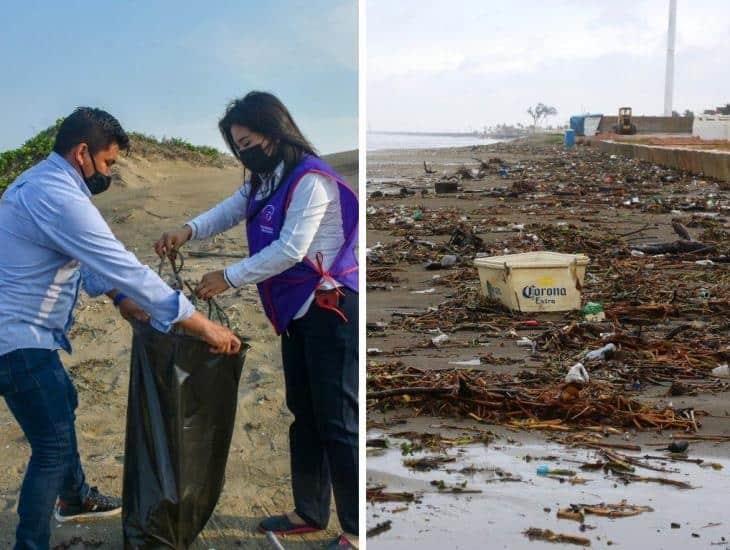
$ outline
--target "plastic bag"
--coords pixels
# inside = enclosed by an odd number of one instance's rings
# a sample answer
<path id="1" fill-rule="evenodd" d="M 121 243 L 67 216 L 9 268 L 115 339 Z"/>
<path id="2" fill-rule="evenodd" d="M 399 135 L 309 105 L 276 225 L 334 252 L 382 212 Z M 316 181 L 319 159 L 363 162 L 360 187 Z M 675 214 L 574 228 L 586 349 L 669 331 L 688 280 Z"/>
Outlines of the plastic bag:
<path id="1" fill-rule="evenodd" d="M 224 483 L 225 471 L 236 413 L 238 386 L 248 345 L 243 344 L 238 355 L 223 355 L 210 353 L 208 344 L 191 336 L 162 333 L 145 324 L 133 323 L 134 330 L 127 418 L 123 491 L 123 524 L 125 549 L 167 548 L 184 549 L 189 547 L 206 524 L 216 505 Z"/>

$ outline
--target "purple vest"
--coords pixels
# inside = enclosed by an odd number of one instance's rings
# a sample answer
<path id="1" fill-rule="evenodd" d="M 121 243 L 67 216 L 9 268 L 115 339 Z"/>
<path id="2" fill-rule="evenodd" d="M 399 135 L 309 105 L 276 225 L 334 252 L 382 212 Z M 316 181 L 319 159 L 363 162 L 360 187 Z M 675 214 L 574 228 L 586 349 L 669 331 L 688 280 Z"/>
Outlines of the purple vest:
<path id="1" fill-rule="evenodd" d="M 293 317 L 319 285 L 322 278 L 336 281 L 355 292 L 358 290 L 358 264 L 354 249 L 358 234 L 358 203 L 357 196 L 337 173 L 322 160 L 307 154 L 280 184 L 275 193 L 263 204 L 262 200 L 250 199 L 247 208 L 247 236 L 250 254 L 254 254 L 278 239 L 293 192 L 303 176 L 309 173 L 321 174 L 335 181 L 338 187 L 343 229 L 345 241 L 329 270 L 324 271 L 322 266 L 312 262 L 307 258 L 285 271 L 262 282 L 257 285 L 265 312 L 278 334 L 283 334 Z"/>

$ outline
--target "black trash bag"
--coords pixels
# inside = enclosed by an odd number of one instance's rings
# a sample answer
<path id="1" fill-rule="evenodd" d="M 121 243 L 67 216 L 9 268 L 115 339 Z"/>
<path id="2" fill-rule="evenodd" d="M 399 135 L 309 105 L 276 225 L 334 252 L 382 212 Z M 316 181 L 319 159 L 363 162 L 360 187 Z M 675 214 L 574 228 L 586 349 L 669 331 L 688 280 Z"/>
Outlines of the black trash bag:
<path id="1" fill-rule="evenodd" d="M 127 417 L 123 490 L 123 528 L 126 549 L 174 548 L 185 549 L 191 545 L 212 514 L 222 490 L 237 406 L 237 390 L 248 345 L 244 344 L 238 355 L 213 354 L 206 343 L 193 337 L 179 334 L 164 334 L 145 324 L 133 323 L 134 330 Z"/>

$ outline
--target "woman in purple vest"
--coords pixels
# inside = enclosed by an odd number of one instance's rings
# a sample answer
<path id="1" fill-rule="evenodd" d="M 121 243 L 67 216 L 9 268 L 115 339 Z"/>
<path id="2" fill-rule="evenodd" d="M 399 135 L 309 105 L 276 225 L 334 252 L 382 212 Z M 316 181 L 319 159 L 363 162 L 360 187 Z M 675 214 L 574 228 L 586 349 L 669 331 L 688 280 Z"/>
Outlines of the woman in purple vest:
<path id="1" fill-rule="evenodd" d="M 245 221 L 250 257 L 204 276 L 195 293 L 206 300 L 230 288 L 256 283 L 267 316 L 281 339 L 287 406 L 295 417 L 290 429 L 290 446 L 294 511 L 262 520 L 259 529 L 289 535 L 326 529 L 330 513 L 330 496 L 333 491 L 338 515 L 344 534 L 331 543 L 331 549 L 357 547 L 358 523 L 358 267 L 356 255 L 358 216 L 357 197 L 339 175 L 321 159 L 299 129 L 284 105 L 273 94 L 253 92 L 230 104 L 218 126 L 229 147 L 251 175 L 233 195 L 178 229 L 164 234 L 154 246 L 162 257 L 192 239 L 206 239 Z"/>

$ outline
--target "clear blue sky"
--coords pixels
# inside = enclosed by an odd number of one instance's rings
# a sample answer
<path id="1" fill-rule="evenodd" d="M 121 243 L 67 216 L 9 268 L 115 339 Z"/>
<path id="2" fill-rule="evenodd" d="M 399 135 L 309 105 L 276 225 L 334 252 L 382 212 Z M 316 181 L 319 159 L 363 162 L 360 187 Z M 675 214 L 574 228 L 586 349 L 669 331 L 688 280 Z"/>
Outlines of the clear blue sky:
<path id="1" fill-rule="evenodd" d="M 3 64 L 0 91 L 0 151 L 13 148 L 80 105 L 98 106 L 114 114 L 126 129 L 155 135 L 181 137 L 195 143 L 225 148 L 216 125 L 228 102 L 254 88 L 274 92 L 284 101 L 307 136 L 323 154 L 357 147 L 357 5 L 355 0 L 204 0 L 125 0 L 101 2 L 86 0 L 11 0 L 3 3 L 3 31 L 0 35 L 0 58 Z"/>

